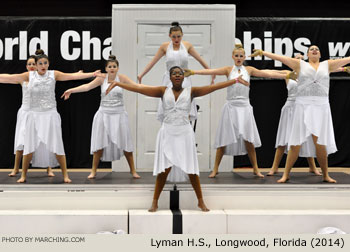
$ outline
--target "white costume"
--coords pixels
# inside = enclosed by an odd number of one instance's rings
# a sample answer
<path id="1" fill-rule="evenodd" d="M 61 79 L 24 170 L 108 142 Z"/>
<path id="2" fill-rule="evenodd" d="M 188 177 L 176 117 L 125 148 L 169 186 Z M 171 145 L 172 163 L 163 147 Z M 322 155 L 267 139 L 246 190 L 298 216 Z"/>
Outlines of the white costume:
<path id="1" fill-rule="evenodd" d="M 56 109 L 55 88 L 55 84 L 56 82 L 53 69 L 42 75 L 35 71 L 31 71 L 29 74 L 29 82 L 28 87 L 30 91 L 30 108 L 25 125 L 24 151 L 24 155 L 33 153 L 32 165 L 35 167 L 56 167 L 58 164 L 55 154 L 61 155 L 65 155 L 62 138 L 61 125 L 61 119 Z"/>
<path id="2" fill-rule="evenodd" d="M 22 85 L 22 104 L 19 110 L 18 109 L 17 117 L 15 133 L 14 150 L 14 154 L 16 154 L 16 151 L 23 151 L 24 146 L 25 130 L 25 125 L 30 107 L 30 92 L 28 82 L 23 82 Z"/>
<path id="3" fill-rule="evenodd" d="M 277 133 L 275 148 L 279 146 L 287 146 L 291 131 L 295 105 L 295 101 L 297 92 L 297 85 L 298 85 L 296 81 L 290 79 L 287 84 L 288 96 L 287 100 L 285 104 L 282 108 L 281 110 L 281 114 L 278 128 Z M 287 149 L 284 151 L 287 152 Z"/>
<path id="4" fill-rule="evenodd" d="M 262 146 L 253 113 L 253 109 L 249 101 L 249 86 L 237 82 L 236 84 L 232 85 L 227 88 L 227 100 L 222 110 L 222 115 L 217 129 L 214 147 L 217 148 L 225 146 L 225 155 L 230 155 L 234 156 L 247 154 L 247 152 L 244 141 L 247 141 L 253 144 L 255 148 Z M 244 66 L 234 66 L 228 78 L 230 80 L 238 77 L 242 74 L 242 78 L 248 82 L 250 81 L 250 77 Z"/>
<path id="5" fill-rule="evenodd" d="M 188 178 L 187 174 L 195 174 L 199 175 L 199 171 L 197 155 L 195 143 L 195 138 L 194 133 L 189 121 L 189 115 L 191 108 L 191 87 L 184 88 L 176 101 L 171 87 L 167 87 L 162 99 L 163 101 L 164 119 L 161 127 L 158 133 L 157 138 L 155 155 L 154 170 L 153 175 L 157 175 L 165 171 L 166 168 L 172 167 L 167 180 L 174 182 L 179 182 L 186 181 Z"/>
<path id="6" fill-rule="evenodd" d="M 90 150 L 91 154 L 99 150 L 103 149 L 103 154 L 101 158 L 102 161 L 110 161 L 119 160 L 124 155 L 124 151 L 129 152 L 133 152 L 133 145 L 130 132 L 127 112 L 125 111 L 123 99 L 123 89 L 119 87 L 114 87 L 108 95 L 106 95 L 106 91 L 109 85 L 108 80 L 108 74 L 101 86 L 101 101 L 99 109 L 96 113 L 93 120 L 91 139 L 91 146 Z M 116 76 L 115 81 L 120 81 L 118 76 Z"/>
<path id="7" fill-rule="evenodd" d="M 170 71 L 171 67 L 177 66 L 182 68 L 183 69 L 188 69 L 188 53 L 186 48 L 183 44 L 182 41 L 179 48 L 179 50 L 174 50 L 172 40 L 168 45 L 165 57 L 166 65 L 166 71 L 163 77 L 162 84 L 163 85 L 167 87 L 172 87 L 172 82 L 171 84 L 169 69 Z M 161 99 L 158 105 L 157 119 L 162 122 L 164 118 L 164 113 L 162 105 L 162 101 Z M 190 120 L 195 120 L 197 117 L 197 111 L 195 101 L 193 100 L 192 102 L 190 116 Z M 183 82 L 182 85 L 183 88 L 189 87 L 193 86 L 192 85 L 190 77 L 185 77 Z"/>
<path id="8" fill-rule="evenodd" d="M 288 147 L 297 145 L 301 145 L 299 156 L 306 157 L 316 157 L 316 152 L 312 137 L 313 134 L 318 137 L 317 143 L 326 146 L 327 154 L 333 153 L 337 151 L 334 134 L 330 107 L 328 99 L 329 87 L 329 76 L 328 61 L 324 61 L 319 64 L 317 71 L 308 63 L 302 60 L 300 62 L 300 72 L 298 78 L 298 90 L 295 104 L 295 108 L 291 133 L 288 143 Z"/>

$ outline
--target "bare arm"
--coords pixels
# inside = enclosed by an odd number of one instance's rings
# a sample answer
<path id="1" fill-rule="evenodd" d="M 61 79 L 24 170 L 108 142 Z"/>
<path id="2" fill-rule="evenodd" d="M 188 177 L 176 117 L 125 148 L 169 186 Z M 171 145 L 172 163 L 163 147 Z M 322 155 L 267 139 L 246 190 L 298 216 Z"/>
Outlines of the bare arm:
<path id="1" fill-rule="evenodd" d="M 101 85 L 105 79 L 98 77 L 89 83 L 81 85 L 77 87 L 66 90 L 61 97 L 62 98 L 65 100 L 69 99 L 70 95 L 73 93 L 87 92 L 88 91 L 96 87 Z"/>
<path id="2" fill-rule="evenodd" d="M 281 79 L 285 79 L 288 72 L 283 71 L 271 70 L 260 70 L 250 66 L 247 66 L 246 68 L 249 74 L 249 75 L 257 77 L 270 78 Z"/>
<path id="3" fill-rule="evenodd" d="M 29 73 L 27 72 L 20 74 L 0 74 L 0 83 L 15 84 L 20 84 L 24 82 L 29 81 Z"/>
<path id="4" fill-rule="evenodd" d="M 152 86 L 141 84 L 136 84 L 117 82 L 115 81 L 111 83 L 106 92 L 107 95 L 115 86 L 118 86 L 124 89 L 134 92 L 146 95 L 146 96 L 157 97 L 162 97 L 165 91 L 166 87 L 164 86 Z"/>
<path id="5" fill-rule="evenodd" d="M 346 58 L 332 60 L 328 60 L 329 68 L 329 72 L 337 72 L 337 70 L 341 67 L 350 63 L 350 57 L 344 57 Z"/>
<path id="6" fill-rule="evenodd" d="M 147 65 L 141 74 L 137 76 L 139 83 L 141 83 L 143 76 L 149 72 L 152 68 L 166 53 L 166 49 L 169 43 L 170 42 L 164 42 L 159 48 L 157 52 L 153 58 Z"/>
<path id="7" fill-rule="evenodd" d="M 137 83 L 132 80 L 127 76 L 123 74 L 119 74 L 118 77 L 119 75 L 120 82 L 122 82 L 128 84 L 132 84 L 137 85 Z"/>
<path id="8" fill-rule="evenodd" d="M 185 69 L 185 73 L 189 73 L 185 75 L 191 75 L 195 74 L 202 75 L 224 75 L 228 76 L 232 68 L 231 66 L 228 66 L 224 67 L 215 69 L 211 69 L 193 70 Z"/>
<path id="9" fill-rule="evenodd" d="M 191 90 L 192 97 L 196 97 L 203 96 L 210 93 L 215 91 L 229 86 L 235 84 L 237 80 L 236 79 L 232 79 L 227 81 L 218 83 L 214 85 L 209 85 L 201 87 L 192 87 Z"/>
<path id="10" fill-rule="evenodd" d="M 58 71 L 55 70 L 55 79 L 59 81 L 79 80 L 82 79 L 91 78 L 96 76 L 100 71 L 101 70 L 94 71 L 96 72 L 84 73 L 80 72 L 72 73 L 65 73 Z"/>

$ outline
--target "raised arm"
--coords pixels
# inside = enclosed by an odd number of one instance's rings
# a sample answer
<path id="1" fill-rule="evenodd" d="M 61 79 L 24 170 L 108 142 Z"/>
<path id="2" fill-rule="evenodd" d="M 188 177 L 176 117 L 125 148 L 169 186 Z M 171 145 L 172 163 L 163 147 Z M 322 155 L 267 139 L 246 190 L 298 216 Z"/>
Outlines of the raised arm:
<path id="1" fill-rule="evenodd" d="M 201 87 L 192 87 L 191 90 L 191 94 L 193 98 L 196 97 L 203 96 L 212 92 L 216 91 L 216 90 L 224 88 L 234 84 L 237 82 L 241 82 L 241 80 L 243 81 L 240 76 L 239 78 L 230 80 L 223 82 L 218 83 L 214 85 L 209 85 Z"/>
<path id="2" fill-rule="evenodd" d="M 329 72 L 338 72 L 338 69 L 341 67 L 350 63 L 350 57 L 346 57 L 341 59 L 328 60 L 329 68 Z"/>
<path id="3" fill-rule="evenodd" d="M 96 77 L 100 72 L 100 70 L 96 70 L 95 72 L 85 73 L 81 72 L 71 73 L 65 73 L 58 71 L 55 70 L 55 79 L 58 81 L 62 81 L 77 80 L 89 78 Z"/>
<path id="4" fill-rule="evenodd" d="M 277 60 L 288 66 L 290 68 L 297 72 L 299 72 L 300 66 L 300 60 L 298 59 L 293 58 L 285 56 L 279 55 L 261 50 L 259 49 L 254 49 L 253 51 L 254 53 L 248 57 L 252 57 L 261 56 L 263 55 L 272 59 Z"/>
<path id="5" fill-rule="evenodd" d="M 106 95 L 107 94 L 116 86 L 118 86 L 124 89 L 134 92 L 146 95 L 146 96 L 157 97 L 162 97 L 165 91 L 166 87 L 164 86 L 151 86 L 142 84 L 138 84 L 126 83 L 119 82 L 113 81 L 115 82 L 112 82 L 106 91 Z"/>
<path id="6" fill-rule="evenodd" d="M 157 52 L 150 62 L 148 63 L 143 71 L 139 76 L 138 74 L 138 82 L 141 83 L 143 76 L 149 72 L 152 68 L 166 53 L 166 49 L 169 43 L 170 42 L 164 42 L 159 48 Z"/>
<path id="7" fill-rule="evenodd" d="M 15 84 L 22 84 L 24 82 L 29 80 L 29 73 L 27 72 L 20 74 L 0 74 L 0 83 Z"/>
<path id="8" fill-rule="evenodd" d="M 81 85 L 77 87 L 66 90 L 61 97 L 62 98 L 65 100 L 69 99 L 70 95 L 73 93 L 87 92 L 88 91 L 96 87 L 101 85 L 103 83 L 104 79 L 100 77 L 98 77 L 89 83 Z"/>

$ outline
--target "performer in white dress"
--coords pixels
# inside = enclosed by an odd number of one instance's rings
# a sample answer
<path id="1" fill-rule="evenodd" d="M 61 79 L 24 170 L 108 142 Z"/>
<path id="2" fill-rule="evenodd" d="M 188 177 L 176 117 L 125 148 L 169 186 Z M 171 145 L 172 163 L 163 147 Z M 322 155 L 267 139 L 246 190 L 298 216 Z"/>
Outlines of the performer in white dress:
<path id="1" fill-rule="evenodd" d="M 13 177 L 19 172 L 20 164 L 21 160 L 22 160 L 24 140 L 25 124 L 26 120 L 30 107 L 30 94 L 28 86 L 28 82 L 19 83 L 22 87 L 22 104 L 17 114 L 17 119 L 15 133 L 14 150 L 15 158 L 14 167 L 12 171 L 8 176 Z M 32 55 L 27 58 L 26 68 L 28 72 L 32 71 L 36 71 L 35 55 Z M 53 177 L 54 175 L 53 171 L 52 171 L 51 167 L 47 167 L 47 173 L 49 177 Z"/>
<path id="2" fill-rule="evenodd" d="M 323 181 L 333 183 L 337 182 L 328 175 L 328 155 L 337 151 L 330 108 L 328 98 L 330 80 L 329 79 L 329 74 L 336 71 L 343 66 L 350 63 L 350 57 L 332 60 L 328 60 L 320 62 L 321 53 L 318 47 L 314 45 L 309 47 L 307 54 L 309 62 L 284 56 L 278 55 L 260 50 L 255 50 L 251 56 L 265 56 L 275 60 L 278 60 L 292 69 L 297 73 L 298 79 L 298 86 L 297 97 L 295 103 L 295 108 L 290 136 L 288 142 L 288 153 L 284 173 L 282 177 L 278 182 L 283 183 L 287 181 L 291 170 L 298 156 L 309 157 L 317 157 L 318 162 L 322 170 Z"/>
<path id="3" fill-rule="evenodd" d="M 200 63 L 204 68 L 209 69 L 208 65 L 195 49 L 191 43 L 187 41 L 182 41 L 183 32 L 181 27 L 178 22 L 173 22 L 169 31 L 170 42 L 164 42 L 159 48 L 157 52 L 151 61 L 147 65 L 143 71 L 138 77 L 139 84 L 141 83 L 143 76 L 148 73 L 157 62 L 165 55 L 166 67 L 166 71 L 163 77 L 162 86 L 171 86 L 172 84 L 170 80 L 169 73 L 170 68 L 174 66 L 178 66 L 184 69 L 188 68 L 188 60 L 190 55 Z M 191 106 L 190 119 L 195 120 L 197 116 L 197 111 L 195 102 L 193 101 Z M 161 99 L 158 108 L 157 118 L 161 122 L 164 118 L 164 112 L 162 109 Z M 184 78 L 183 87 L 191 87 L 191 81 L 189 77 Z M 214 83 L 214 75 L 211 82 Z"/>
<path id="4" fill-rule="evenodd" d="M 105 69 L 108 75 L 102 75 L 89 83 L 73 88 L 66 90 L 62 96 L 66 101 L 72 93 L 86 92 L 101 85 L 101 101 L 99 109 L 96 113 L 93 120 L 91 139 L 91 153 L 93 156 L 92 170 L 88 178 L 91 179 L 96 177 L 97 170 L 100 160 L 105 161 L 111 161 L 118 160 L 125 154 L 131 173 L 134 178 L 140 178 L 136 171 L 133 158 L 133 145 L 129 127 L 128 116 L 124 106 L 123 95 L 123 89 L 119 87 L 114 88 L 107 96 L 106 91 L 111 81 L 116 81 L 126 83 L 135 83 L 126 76 L 127 75 L 118 74 L 119 67 L 119 63 L 114 55 L 111 55 L 107 61 Z"/>
<path id="5" fill-rule="evenodd" d="M 253 173 L 259 177 L 264 177 L 259 170 L 256 155 L 255 148 L 260 147 L 261 143 L 259 135 L 253 113 L 253 109 L 249 101 L 249 95 L 250 85 L 245 85 L 238 83 L 227 88 L 227 101 L 222 110 L 222 114 L 216 134 L 216 137 L 214 146 L 217 150 L 214 168 L 209 177 L 213 178 L 217 175 L 219 166 L 222 159 L 223 155 L 230 155 L 234 156 L 247 154 L 253 167 Z M 192 70 L 186 70 L 186 74 L 219 75 L 226 75 L 229 80 L 237 78 L 239 75 L 243 75 L 243 79 L 249 83 L 250 81 L 250 76 L 273 78 L 285 78 L 287 74 L 275 72 L 260 70 L 250 66 L 243 66 L 246 56 L 242 45 L 236 44 L 232 53 L 232 57 L 234 61 L 234 66 L 230 66 L 214 69 Z"/>
<path id="6" fill-rule="evenodd" d="M 0 74 L 0 82 L 7 83 L 19 83 L 28 82 L 28 86 L 30 94 L 30 111 L 27 116 L 25 127 L 24 144 L 21 178 L 17 182 L 22 183 L 26 181 L 27 170 L 31 161 L 34 167 L 54 167 L 59 163 L 62 171 L 64 183 L 71 183 L 67 172 L 66 161 L 62 139 L 61 126 L 61 119 L 56 109 L 55 90 L 55 86 L 56 80 L 60 81 L 77 80 L 92 77 L 99 72 L 89 73 L 78 73 L 68 74 L 53 70 L 48 71 L 49 63 L 48 56 L 44 54 L 43 50 L 37 49 L 35 62 L 36 60 L 37 71 L 33 71 L 20 74 Z"/>
<path id="7" fill-rule="evenodd" d="M 169 173 L 169 180 L 176 182 L 184 181 L 188 176 L 195 191 L 198 201 L 198 207 L 203 211 L 209 211 L 204 202 L 200 186 L 198 162 L 196 151 L 194 133 L 190 125 L 189 116 L 191 105 L 191 100 L 195 97 L 206 95 L 218 89 L 227 87 L 235 83 L 236 79 L 208 86 L 183 88 L 182 85 L 184 78 L 183 70 L 179 67 L 175 66 L 170 69 L 170 79 L 172 82 L 172 87 L 156 86 L 149 86 L 141 84 L 131 85 L 118 82 L 111 84 L 107 91 L 109 92 L 113 87 L 118 86 L 125 89 L 153 97 L 161 97 L 163 101 L 164 119 L 157 137 L 154 167 L 153 174 L 157 176 L 154 195 L 152 205 L 149 211 L 156 211 L 158 207 L 158 200 L 164 186 Z M 240 78 L 243 83 L 245 81 Z"/>

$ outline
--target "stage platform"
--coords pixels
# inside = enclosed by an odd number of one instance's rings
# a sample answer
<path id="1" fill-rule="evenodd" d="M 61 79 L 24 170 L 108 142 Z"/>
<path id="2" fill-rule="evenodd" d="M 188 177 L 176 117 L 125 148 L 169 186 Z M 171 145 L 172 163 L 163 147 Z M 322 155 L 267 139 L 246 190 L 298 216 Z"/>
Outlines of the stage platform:
<path id="1" fill-rule="evenodd" d="M 276 181 L 282 176 L 282 172 L 272 177 L 259 178 L 253 175 L 250 169 L 237 169 L 233 172 L 222 172 L 214 179 L 208 178 L 209 173 L 202 172 L 200 176 L 204 200 L 211 210 L 210 214 L 199 211 L 195 194 L 189 182 L 176 184 L 179 195 L 179 211 L 181 219 L 170 209 L 173 184 L 167 182 L 159 200 L 159 210 L 155 213 L 148 213 L 153 196 L 155 178 L 151 172 L 139 172 L 141 179 L 133 179 L 128 172 L 110 172 L 106 169 L 98 173 L 95 180 L 86 179 L 90 171 L 70 170 L 71 184 L 62 183 L 62 173 L 55 168 L 56 177 L 48 178 L 45 170 L 36 170 L 28 172 L 27 183 L 19 184 L 15 182 L 20 176 L 8 177 L 9 170 L 0 171 L 0 233 L 12 232 L 17 233 L 25 232 L 32 233 L 94 233 L 104 230 L 122 229 L 131 234 L 142 233 L 175 233 L 174 228 L 183 233 L 229 233 L 233 234 L 246 233 L 314 233 L 319 229 L 326 226 L 335 226 L 350 234 L 350 180 L 349 169 L 331 169 L 330 175 L 339 182 L 335 184 L 322 182 L 322 177 L 307 172 L 307 169 L 295 169 L 287 183 L 280 184 Z M 158 228 L 149 228 L 155 223 L 159 223 Z M 269 169 L 262 169 L 264 175 Z M 200 225 L 203 221 L 207 225 Z"/>

